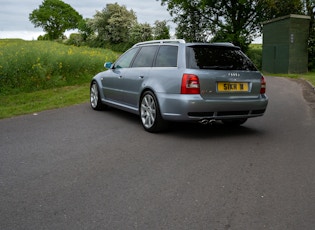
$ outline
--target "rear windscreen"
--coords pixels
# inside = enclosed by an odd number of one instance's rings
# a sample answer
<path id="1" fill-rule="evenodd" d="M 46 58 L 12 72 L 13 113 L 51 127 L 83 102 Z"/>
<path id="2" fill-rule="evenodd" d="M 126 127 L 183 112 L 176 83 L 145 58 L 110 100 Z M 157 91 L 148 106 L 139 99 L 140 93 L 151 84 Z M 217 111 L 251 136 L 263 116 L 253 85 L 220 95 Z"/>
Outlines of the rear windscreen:
<path id="1" fill-rule="evenodd" d="M 235 47 L 215 46 L 206 46 L 199 45 L 195 46 L 190 46 L 186 48 L 186 53 L 187 57 L 186 59 L 187 63 L 187 68 L 194 69 L 205 69 L 226 70 L 241 70 L 256 71 L 257 69 L 253 64 L 241 51 L 241 50 Z"/>

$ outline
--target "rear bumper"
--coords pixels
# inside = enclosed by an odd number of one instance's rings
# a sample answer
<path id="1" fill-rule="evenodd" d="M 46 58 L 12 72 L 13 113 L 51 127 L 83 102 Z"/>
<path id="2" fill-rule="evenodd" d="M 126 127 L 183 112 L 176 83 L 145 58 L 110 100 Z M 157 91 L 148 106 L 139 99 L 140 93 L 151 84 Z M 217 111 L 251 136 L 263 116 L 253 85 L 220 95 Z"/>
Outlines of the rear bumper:
<path id="1" fill-rule="evenodd" d="M 181 95 L 157 94 L 158 99 L 161 113 L 162 117 L 166 120 L 179 121 L 197 121 L 203 119 L 214 119 L 218 120 L 238 118 L 248 118 L 262 116 L 267 108 L 268 102 L 268 98 L 265 94 L 255 98 L 215 99 L 209 100 L 205 100 L 199 95 Z"/>

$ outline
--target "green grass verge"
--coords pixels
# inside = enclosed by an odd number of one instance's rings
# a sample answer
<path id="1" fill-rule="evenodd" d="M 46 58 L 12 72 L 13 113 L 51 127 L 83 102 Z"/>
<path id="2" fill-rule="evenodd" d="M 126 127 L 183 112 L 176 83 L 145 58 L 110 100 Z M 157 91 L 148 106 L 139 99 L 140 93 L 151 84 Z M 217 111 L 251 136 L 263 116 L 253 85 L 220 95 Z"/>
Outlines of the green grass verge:
<path id="1" fill-rule="evenodd" d="M 23 93 L 11 95 L 0 96 L 0 119 L 7 118 L 15 116 L 20 115 L 35 113 L 46 110 L 60 108 L 65 107 L 76 104 L 84 103 L 89 101 L 89 82 L 81 85 L 75 86 L 68 86 L 60 88 L 51 89 L 45 90 L 29 93 Z"/>
<path id="2" fill-rule="evenodd" d="M 300 79 L 307 80 L 309 82 L 315 87 L 315 72 L 308 72 L 310 73 L 302 74 L 264 74 L 268 76 L 268 75 L 273 76 L 286 77 L 296 79 Z"/>

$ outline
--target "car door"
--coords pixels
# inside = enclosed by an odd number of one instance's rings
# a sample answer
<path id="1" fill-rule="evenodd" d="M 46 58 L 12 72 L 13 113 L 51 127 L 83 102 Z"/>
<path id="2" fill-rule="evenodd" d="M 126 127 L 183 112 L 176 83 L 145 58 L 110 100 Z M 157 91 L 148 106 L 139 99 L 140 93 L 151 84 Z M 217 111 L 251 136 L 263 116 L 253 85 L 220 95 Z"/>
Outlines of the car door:
<path id="1" fill-rule="evenodd" d="M 142 87 L 142 83 L 149 77 L 150 70 L 151 70 L 156 52 L 158 48 L 157 44 L 152 46 L 143 46 L 137 54 L 132 64 L 132 68 L 129 68 L 122 77 L 123 79 L 122 91 L 123 95 L 123 100 L 125 104 L 133 107 L 137 108 Z"/>
<path id="2" fill-rule="evenodd" d="M 106 75 L 102 80 L 103 92 L 107 100 L 109 100 L 114 101 L 119 103 L 123 102 L 123 95 L 124 81 L 125 77 L 130 71 L 130 67 L 133 60 L 135 56 L 139 50 L 138 46 L 137 48 L 133 48 L 129 50 L 118 59 L 113 65 L 106 73 Z"/>

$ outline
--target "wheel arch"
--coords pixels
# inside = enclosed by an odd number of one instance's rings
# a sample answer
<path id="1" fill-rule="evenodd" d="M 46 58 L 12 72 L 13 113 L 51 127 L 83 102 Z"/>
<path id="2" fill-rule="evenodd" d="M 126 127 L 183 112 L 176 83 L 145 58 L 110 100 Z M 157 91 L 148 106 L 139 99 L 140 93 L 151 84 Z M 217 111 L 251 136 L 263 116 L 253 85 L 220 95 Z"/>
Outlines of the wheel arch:
<path id="1" fill-rule="evenodd" d="M 106 98 L 104 97 L 103 88 L 102 84 L 99 79 L 94 77 L 91 81 L 90 84 L 90 88 L 95 81 L 97 85 L 99 90 L 99 93 L 101 97 L 101 99 L 102 99 Z"/>
<path id="2" fill-rule="evenodd" d="M 160 107 L 160 106 L 157 95 L 156 94 L 153 89 L 147 88 L 141 92 L 141 96 L 139 102 L 139 114 L 142 124 L 146 131 L 156 133 L 154 132 L 159 132 L 166 129 L 167 125 L 167 121 L 164 120 L 161 114 Z M 149 116 L 144 114 L 147 114 L 147 111 L 145 111 L 147 106 L 144 107 L 144 113 L 142 113 L 142 106 L 143 98 L 147 96 L 145 95 L 150 95 L 155 102 L 155 113 L 156 115 L 154 119 L 154 124 L 150 127 L 148 127 L 144 124 L 146 123 L 147 124 L 144 120 L 148 119 L 146 118 L 144 117 L 151 117 Z"/>
<path id="3" fill-rule="evenodd" d="M 91 107 L 95 110 L 103 110 L 107 109 L 107 105 L 106 104 L 105 105 L 103 101 L 104 95 L 103 97 L 103 92 L 102 88 L 99 83 L 95 78 L 93 78 L 90 83 L 90 101 Z M 92 86 L 95 85 L 96 85 L 98 97 L 97 98 L 97 103 L 95 107 L 93 106 L 92 105 Z"/>
<path id="4" fill-rule="evenodd" d="M 157 103 L 160 109 L 160 107 L 159 98 L 158 98 L 156 93 L 154 89 L 151 87 L 147 87 L 143 88 L 140 94 L 138 102 L 139 114 L 140 112 L 141 101 L 142 99 L 144 94 L 149 91 L 153 93 L 157 101 Z"/>

